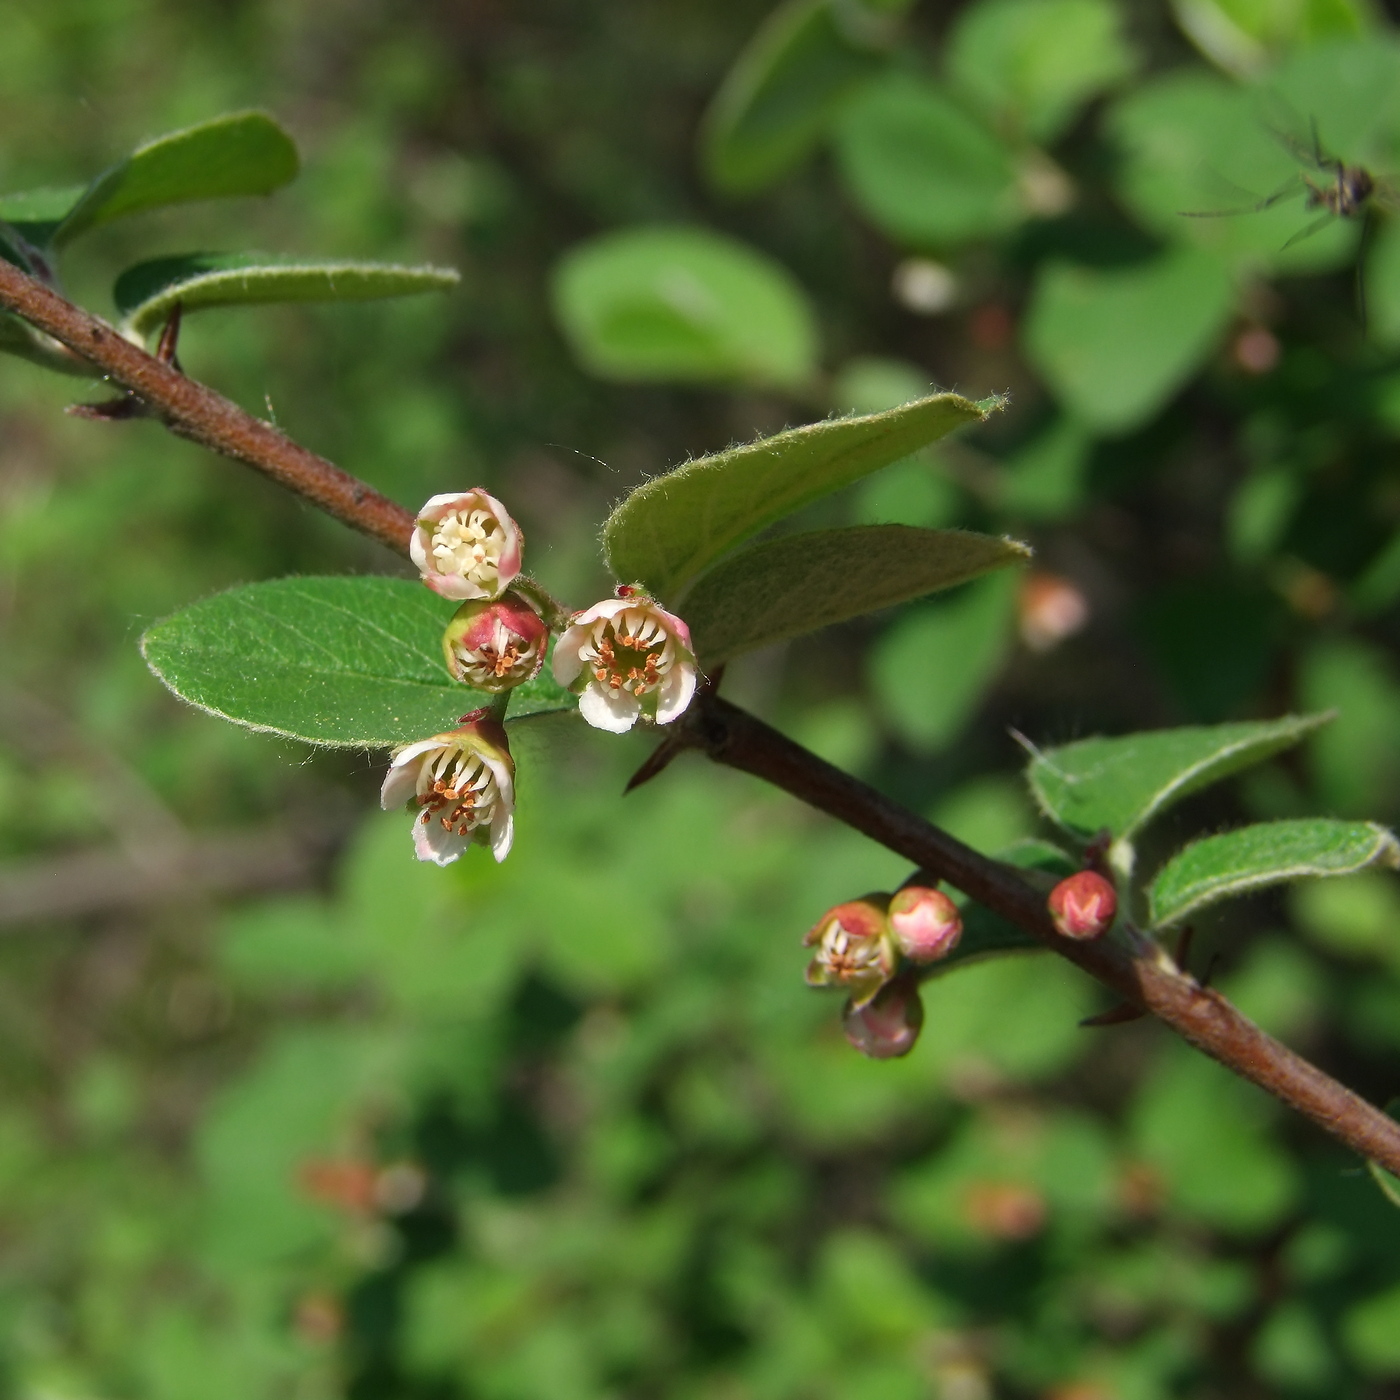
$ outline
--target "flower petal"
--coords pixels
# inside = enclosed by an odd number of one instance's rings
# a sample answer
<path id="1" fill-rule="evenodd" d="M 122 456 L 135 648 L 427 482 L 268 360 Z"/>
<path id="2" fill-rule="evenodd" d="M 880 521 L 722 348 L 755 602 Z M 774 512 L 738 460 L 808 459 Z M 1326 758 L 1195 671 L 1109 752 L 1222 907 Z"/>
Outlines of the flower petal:
<path id="1" fill-rule="evenodd" d="M 553 673 L 557 682 L 566 688 L 570 687 L 583 670 L 583 662 L 580 651 L 588 637 L 590 629 L 586 625 L 575 623 L 564 630 L 556 644 L 552 660 Z"/>
<path id="2" fill-rule="evenodd" d="M 498 816 L 491 826 L 491 849 L 497 863 L 503 862 L 510 851 L 513 843 L 513 812 L 507 809 L 503 816 Z"/>
<path id="3" fill-rule="evenodd" d="M 681 715 L 687 708 L 696 690 L 697 678 L 695 665 L 680 660 L 666 676 L 659 690 L 656 717 L 656 724 L 670 723 Z"/>
<path id="4" fill-rule="evenodd" d="M 381 788 L 381 806 L 383 810 L 394 810 L 403 806 L 415 796 L 419 764 L 411 761 L 403 763 L 396 762 L 388 771 Z"/>
<path id="5" fill-rule="evenodd" d="M 419 819 L 414 822 L 413 833 L 415 851 L 420 861 L 430 861 L 440 866 L 450 864 L 460 856 L 470 843 L 470 837 L 459 836 L 456 831 L 443 828 L 439 821 L 431 819 L 426 823 Z"/>
<path id="6" fill-rule="evenodd" d="M 589 683 L 580 696 L 579 708 L 582 716 L 591 726 L 615 733 L 625 733 L 633 727 L 640 713 L 640 704 L 636 696 L 622 689 L 604 688 L 595 681 Z"/>

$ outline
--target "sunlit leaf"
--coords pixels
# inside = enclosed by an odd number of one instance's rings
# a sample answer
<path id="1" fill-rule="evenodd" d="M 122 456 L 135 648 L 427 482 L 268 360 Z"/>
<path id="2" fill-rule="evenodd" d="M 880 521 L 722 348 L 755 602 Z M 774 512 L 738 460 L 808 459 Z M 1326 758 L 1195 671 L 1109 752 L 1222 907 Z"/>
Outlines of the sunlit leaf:
<path id="1" fill-rule="evenodd" d="M 144 335 L 160 326 L 178 302 L 184 312 L 210 307 L 308 301 L 364 300 L 451 289 L 461 278 L 454 269 L 362 262 L 280 261 L 249 254 L 197 254 L 156 259 L 128 268 L 117 280 L 112 293 L 125 328 Z"/>
<path id="2" fill-rule="evenodd" d="M 1295 745 L 1335 716 L 1289 716 L 1273 721 L 1235 723 L 1144 732 L 1117 738 L 1090 738 L 1057 748 L 1035 752 L 1026 774 L 1033 795 L 1045 814 L 1065 829 L 1086 838 L 1106 828 L 1115 838 L 1128 839 L 1152 818 L 1179 800 Z"/>
<path id="3" fill-rule="evenodd" d="M 1293 46 L 1359 35 L 1374 25 L 1374 11 L 1364 0 L 1306 0 L 1285 4 L 1259 4 L 1238 0 L 1171 0 L 1171 9 L 1180 27 L 1204 55 L 1237 78 L 1258 75 L 1277 52 Z"/>
<path id="4" fill-rule="evenodd" d="M 1089 99 L 1127 77 L 1134 67 L 1134 55 L 1123 39 L 1119 11 L 1109 0 L 981 0 L 961 10 L 949 39 L 948 69 L 951 82 L 983 111 L 998 131 L 1045 143 L 1057 137 Z"/>
<path id="5" fill-rule="evenodd" d="M 843 182 L 862 211 L 887 234 L 905 244 L 939 248 L 997 232 L 1016 224 L 1024 216 L 1011 153 L 990 130 L 931 83 L 903 74 L 893 74 L 870 86 L 846 105 L 835 128 L 836 153 Z"/>
<path id="6" fill-rule="evenodd" d="M 807 383 L 817 368 L 817 332 L 806 293 L 783 266 L 741 242 L 702 228 L 661 226 L 626 229 L 573 248 L 556 267 L 553 283 L 554 312 L 580 364 L 601 377 L 618 380 L 743 382 L 791 388 Z"/>
<path id="7" fill-rule="evenodd" d="M 1400 846 L 1391 832 L 1377 824 L 1348 822 L 1318 818 L 1261 823 L 1194 842 L 1171 859 L 1156 876 L 1148 893 L 1152 924 L 1158 928 L 1181 922 L 1208 905 L 1276 885 L 1307 878 L 1353 874 L 1372 865 L 1400 865 Z"/>
<path id="8" fill-rule="evenodd" d="M 1000 399 L 976 403 L 954 394 L 940 394 L 873 415 L 825 420 L 696 460 L 645 483 L 621 502 L 604 526 L 604 545 L 609 566 L 619 580 L 643 582 L 662 596 L 673 596 L 735 545 L 805 505 L 854 482 L 1000 407 Z"/>
<path id="9" fill-rule="evenodd" d="M 268 194 L 289 182 L 298 172 L 299 160 L 293 140 L 273 118 L 259 110 L 228 114 L 160 137 L 137 148 L 125 159 L 96 178 L 54 231 L 54 241 L 60 245 L 99 224 L 166 205 L 217 198 Z"/>
<path id="10" fill-rule="evenodd" d="M 1104 434 L 1122 434 L 1153 416 L 1203 363 L 1228 325 L 1234 305 L 1234 286 L 1228 266 L 1208 253 L 1183 248 L 1134 266 L 1104 270 L 1051 262 L 1039 275 L 1025 329 L 1025 344 L 1032 361 L 1067 409 L 1088 426 Z"/>
<path id="11" fill-rule="evenodd" d="M 391 577 L 284 578 L 231 589 L 195 604 L 151 627 L 142 638 L 142 652 L 151 669 L 174 693 L 199 708 L 247 727 L 321 745 L 380 748 L 431 736 L 454 726 L 461 714 L 491 702 L 489 696 L 451 681 L 440 649 L 442 633 L 456 606 L 415 582 Z M 548 664 L 535 679 L 513 692 L 511 720 L 574 708 L 576 700 L 553 682 Z"/>
<path id="12" fill-rule="evenodd" d="M 838 21 L 832 0 L 792 0 L 770 14 L 734 63 L 707 112 L 700 147 L 706 173 L 717 187 L 735 195 L 759 190 L 799 163 L 815 146 L 842 98 L 879 67 L 879 57 L 854 45 Z"/>
<path id="13" fill-rule="evenodd" d="M 1007 539 L 957 530 L 924 530 L 901 525 L 869 525 L 784 536 L 732 556 L 700 579 L 682 604 L 702 666 L 714 666 L 738 654 L 946 588 L 1030 557 L 1027 547 Z"/>

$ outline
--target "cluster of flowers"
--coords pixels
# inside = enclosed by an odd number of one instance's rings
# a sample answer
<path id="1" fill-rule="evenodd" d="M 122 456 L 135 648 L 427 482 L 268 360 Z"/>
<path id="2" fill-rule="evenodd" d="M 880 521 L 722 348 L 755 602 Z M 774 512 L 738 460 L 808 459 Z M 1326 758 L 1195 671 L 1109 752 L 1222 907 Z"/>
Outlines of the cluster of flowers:
<path id="1" fill-rule="evenodd" d="M 580 714 L 591 726 L 617 733 L 627 732 L 640 719 L 659 724 L 671 723 L 687 709 L 697 685 L 697 669 L 687 625 L 635 586 L 619 585 L 616 596 L 570 616 L 559 615 L 521 575 L 524 536 L 502 504 L 481 487 L 432 497 L 420 511 L 409 549 L 426 587 L 461 604 L 443 635 L 444 657 L 451 676 L 468 686 L 499 696 L 533 679 L 543 665 L 552 629 L 560 632 L 552 660 L 555 680 L 578 695 Z M 415 813 L 414 842 L 418 858 L 445 866 L 474 844 L 488 845 L 499 862 L 508 854 L 513 840 L 514 767 L 504 727 L 491 709 L 479 709 L 461 717 L 460 727 L 396 749 L 380 795 L 385 810 L 406 805 Z"/>
<path id="2" fill-rule="evenodd" d="M 904 1056 L 915 1046 L 925 1016 L 919 992 L 920 969 L 949 956 L 964 931 L 959 912 L 949 897 L 936 889 L 908 884 L 893 895 L 876 893 L 830 908 L 807 934 L 803 945 L 816 949 L 805 976 L 809 986 L 840 986 L 850 993 L 841 1020 L 849 1043 L 871 1058 L 884 1059 Z M 1084 870 L 1057 883 L 1046 901 L 1054 926 L 1062 936 L 1078 940 L 1098 939 L 1111 928 L 1118 901 L 1113 884 L 1094 870 Z"/>

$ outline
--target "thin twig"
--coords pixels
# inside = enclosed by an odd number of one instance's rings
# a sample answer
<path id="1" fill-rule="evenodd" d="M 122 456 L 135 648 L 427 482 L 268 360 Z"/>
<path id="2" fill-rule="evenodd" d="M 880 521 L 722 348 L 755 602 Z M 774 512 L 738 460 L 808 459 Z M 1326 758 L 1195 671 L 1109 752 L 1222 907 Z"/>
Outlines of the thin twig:
<path id="1" fill-rule="evenodd" d="M 1216 992 L 1203 987 L 1181 971 L 1162 948 L 1149 940 L 1082 942 L 1063 938 L 1053 931 L 1042 892 L 1012 868 L 988 859 L 718 696 L 704 689 L 672 732 L 714 760 L 764 779 L 865 834 L 995 911 L 1117 992 L 1124 1000 L 1157 1016 L 1195 1047 L 1288 1104 L 1363 1156 L 1400 1176 L 1400 1125 L 1255 1026 Z M 414 521 L 412 514 L 204 386 L 174 370 L 1 259 L 0 303 L 77 353 L 123 388 L 139 396 L 172 431 L 254 467 L 344 522 L 404 554 Z"/>
<path id="2" fill-rule="evenodd" d="M 415 521 L 412 513 L 212 390 L 124 338 L 108 324 L 71 303 L 8 262 L 0 258 L 0 305 L 65 345 L 112 382 L 140 398 L 171 431 L 255 468 L 336 518 L 404 555 Z"/>

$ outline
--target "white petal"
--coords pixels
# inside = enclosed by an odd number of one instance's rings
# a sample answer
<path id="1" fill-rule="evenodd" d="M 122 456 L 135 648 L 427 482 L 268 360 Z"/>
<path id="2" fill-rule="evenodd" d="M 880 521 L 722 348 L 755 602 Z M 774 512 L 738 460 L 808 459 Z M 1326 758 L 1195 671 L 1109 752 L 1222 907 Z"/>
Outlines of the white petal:
<path id="1" fill-rule="evenodd" d="M 459 836 L 456 831 L 443 828 L 439 820 L 433 817 L 426 824 L 420 819 L 415 821 L 413 829 L 415 851 L 420 861 L 431 861 L 441 866 L 451 863 L 459 857 L 470 843 L 470 837 Z"/>
<path id="2" fill-rule="evenodd" d="M 401 808 L 415 795 L 418 770 L 418 764 L 410 762 L 406 764 L 396 764 L 389 769 L 381 788 L 381 806 L 385 811 Z"/>
<path id="3" fill-rule="evenodd" d="M 666 676 L 659 690 L 656 720 L 657 724 L 666 724 L 677 718 L 685 711 L 694 695 L 697 683 L 696 667 L 692 664 L 684 661 L 678 661 Z"/>
<path id="4" fill-rule="evenodd" d="M 511 764 L 504 759 L 487 752 L 478 750 L 479 756 L 494 779 L 499 793 L 499 799 L 507 811 L 512 810 L 514 805 L 513 771 Z"/>
<path id="5" fill-rule="evenodd" d="M 625 610 L 636 607 L 637 603 L 633 600 L 616 598 L 602 600 L 571 619 L 572 626 L 588 628 L 600 619 L 612 619 Z"/>
<path id="6" fill-rule="evenodd" d="M 603 687 L 592 681 L 581 694 L 579 705 L 581 715 L 591 726 L 615 733 L 624 733 L 632 728 L 640 713 L 640 705 L 636 696 L 629 692 Z"/>
<path id="7" fill-rule="evenodd" d="M 491 848 L 495 859 L 498 863 L 503 862 L 512 847 L 513 839 L 513 813 L 506 809 L 503 815 L 497 816 L 491 827 Z"/>
<path id="8" fill-rule="evenodd" d="M 580 649 L 588 637 L 589 629 L 586 625 L 574 624 L 567 628 L 561 635 L 554 649 L 552 664 L 555 679 L 561 686 L 569 687 L 581 672 L 583 667 Z"/>

